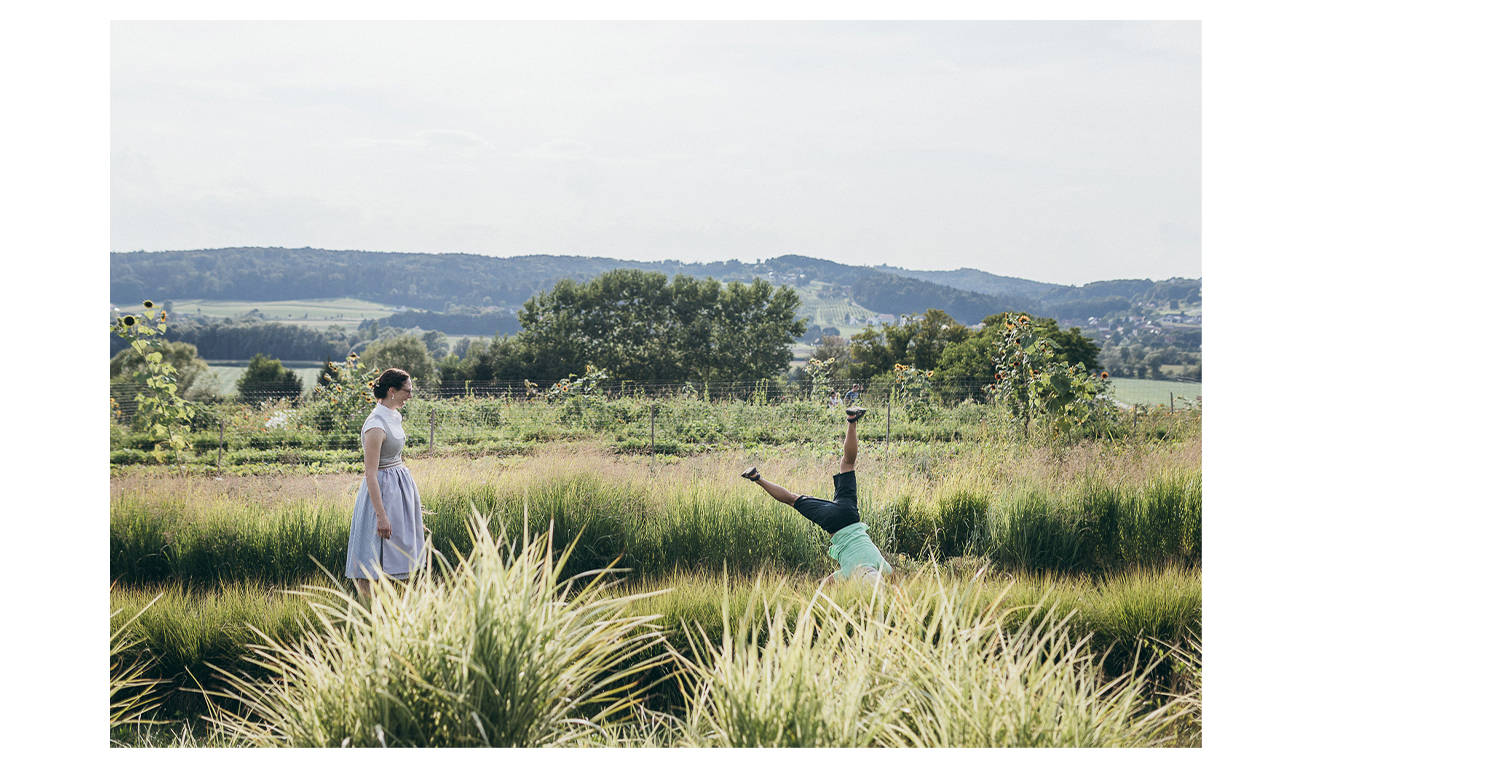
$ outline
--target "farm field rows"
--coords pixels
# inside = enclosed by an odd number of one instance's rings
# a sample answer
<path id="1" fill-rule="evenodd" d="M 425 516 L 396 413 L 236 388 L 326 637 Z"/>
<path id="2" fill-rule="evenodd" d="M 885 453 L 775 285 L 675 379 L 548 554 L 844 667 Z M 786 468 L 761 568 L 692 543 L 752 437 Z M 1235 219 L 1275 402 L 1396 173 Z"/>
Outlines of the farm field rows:
<path id="1" fill-rule="evenodd" d="M 205 705 L 196 685 L 244 697 L 267 676 L 244 661 L 252 625 L 282 643 L 334 644 L 400 618 L 413 638 L 398 647 L 425 649 L 479 588 L 513 588 L 512 594 L 535 594 L 525 555 L 460 571 L 493 534 L 506 546 L 553 526 L 556 547 L 573 546 L 557 577 L 611 566 L 625 570 L 620 586 L 569 598 L 645 638 L 596 678 L 633 673 L 639 709 L 599 719 L 597 731 L 581 736 L 562 733 L 569 709 L 513 739 L 517 744 L 633 746 L 888 745 L 1197 745 L 1196 705 L 1167 695 L 1195 693 L 1201 620 L 1201 441 L 1193 432 L 1182 438 L 1058 445 L 998 441 L 868 444 L 859 458 L 860 508 L 876 542 L 897 568 L 897 585 L 874 594 L 842 583 L 819 591 L 820 578 L 834 568 L 822 531 L 736 476 L 750 463 L 793 490 L 827 497 L 836 445 L 802 442 L 727 448 L 679 457 L 619 455 L 597 440 L 547 441 L 506 456 L 413 456 L 408 462 L 419 485 L 440 566 L 461 568 L 398 589 L 388 602 L 350 620 L 336 637 L 303 620 L 311 601 L 354 615 L 333 592 L 289 596 L 281 590 L 322 584 L 319 563 L 339 576 L 358 474 L 277 472 L 218 478 L 144 466 L 118 471 L 111 480 L 112 626 L 138 640 L 121 658 L 141 660 L 160 689 L 159 727 L 119 726 L 111 739 L 128 746 L 318 744 L 319 734 L 354 734 L 354 745 L 378 742 L 335 723 L 311 735 L 232 735 L 233 722 L 207 728 L 194 718 L 228 711 L 278 713 L 280 697 Z M 1061 659 L 1067 667 L 1029 688 L 1082 702 L 1033 736 L 1007 734 L 1000 725 L 957 722 L 948 699 L 920 711 L 931 720 L 905 732 L 879 701 L 846 706 L 834 701 L 874 653 L 918 663 L 969 663 L 967 678 L 943 690 L 990 690 L 985 706 L 1010 713 L 1031 701 L 982 678 L 1028 667 L 1025 658 Z M 471 728 L 409 719 L 385 731 L 396 744 L 486 744 Z M 915 636 L 924 614 L 1001 639 L 957 640 Z M 1124 714 L 1103 725 L 1083 710 L 1114 679 Z M 743 663 L 719 648 L 740 636 L 759 642 L 763 660 Z M 867 694 L 896 698 L 920 687 L 899 678 Z M 816 622 L 851 615 L 853 641 Z M 837 717 L 882 731 L 848 737 Z M 159 594 L 164 595 L 127 630 L 119 627 Z M 443 669 L 412 650 L 413 669 Z M 1081 651 L 1039 645 L 1047 631 L 1052 643 L 1079 643 Z M 245 671 L 239 685 L 211 667 Z M 729 711 L 754 694 L 765 706 Z M 489 520 L 477 536 L 470 521 L 476 512 Z M 563 618 L 535 618 L 535 626 L 563 626 Z M 673 674 L 708 693 L 683 692 Z M 951 737 L 926 734 L 956 721 Z M 1132 667 L 1139 646 L 1152 664 Z M 940 647 L 947 662 L 918 651 Z M 995 650 L 963 650 L 983 640 Z"/>
<path id="2" fill-rule="evenodd" d="M 460 454 L 471 456 L 523 453 L 551 443 L 593 443 L 617 453 L 680 456 L 736 449 L 750 450 L 811 444 L 822 449 L 837 449 L 842 413 L 808 401 L 769 396 L 710 400 L 680 394 L 655 397 L 646 396 L 578 398 L 556 401 L 504 397 L 416 398 L 405 405 L 409 454 Z M 335 404 L 333 395 L 326 400 L 235 402 L 203 407 L 189 438 L 190 448 L 174 460 L 192 470 L 210 466 L 220 473 L 248 464 L 244 472 L 255 473 L 259 464 L 274 462 L 301 465 L 358 464 L 357 430 L 370 406 L 359 396 Z M 898 404 L 888 408 L 879 395 L 866 395 L 872 406 L 863 434 L 866 443 L 903 448 L 947 449 L 976 444 L 1003 445 L 1021 440 L 1024 433 L 994 406 L 970 403 L 937 406 L 923 413 Z M 1099 433 L 1126 444 L 1186 439 L 1194 433 L 1198 416 L 1192 412 L 1170 414 L 1163 407 L 1130 419 L 1122 415 Z M 154 441 L 122 420 L 111 424 L 111 462 L 120 465 L 147 462 Z"/>
<path id="3" fill-rule="evenodd" d="M 802 301 L 797 313 L 799 317 L 809 318 L 811 326 L 822 327 L 834 326 L 840 328 L 840 335 L 847 336 L 864 329 L 864 323 L 852 324 L 846 322 L 846 315 L 853 315 L 860 320 L 874 313 L 842 295 L 842 290 L 836 291 L 825 283 L 815 282 L 799 290 Z"/>

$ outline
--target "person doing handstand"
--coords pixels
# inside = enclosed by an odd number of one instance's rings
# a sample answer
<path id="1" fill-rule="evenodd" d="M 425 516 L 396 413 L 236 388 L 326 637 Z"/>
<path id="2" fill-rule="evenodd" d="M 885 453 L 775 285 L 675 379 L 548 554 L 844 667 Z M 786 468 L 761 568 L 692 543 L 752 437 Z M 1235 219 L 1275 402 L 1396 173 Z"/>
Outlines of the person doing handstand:
<path id="1" fill-rule="evenodd" d="M 753 465 L 740 475 L 757 484 L 775 499 L 790 506 L 830 534 L 832 542 L 828 552 L 841 566 L 835 577 L 841 579 L 858 579 L 874 584 L 893 570 L 868 536 L 868 528 L 861 520 L 857 503 L 857 492 L 854 468 L 858 451 L 857 422 L 868 410 L 854 405 L 846 410 L 847 427 L 839 473 L 834 476 L 834 497 L 832 501 L 794 493 L 764 478 Z"/>

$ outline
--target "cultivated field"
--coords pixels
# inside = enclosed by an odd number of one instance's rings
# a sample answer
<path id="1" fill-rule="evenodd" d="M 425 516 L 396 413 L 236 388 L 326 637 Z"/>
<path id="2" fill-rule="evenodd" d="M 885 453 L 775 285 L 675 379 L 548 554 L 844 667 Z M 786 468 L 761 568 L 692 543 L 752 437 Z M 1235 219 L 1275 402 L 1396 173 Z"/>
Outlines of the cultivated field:
<path id="1" fill-rule="evenodd" d="M 1166 406 L 1174 400 L 1180 408 L 1186 400 L 1201 400 L 1202 390 L 1202 383 L 1125 378 L 1116 378 L 1112 376 L 1109 380 L 1113 385 L 1115 399 L 1125 403 L 1150 406 L 1162 405 Z"/>
<path id="2" fill-rule="evenodd" d="M 363 319 L 382 319 L 394 313 L 394 309 L 383 304 L 350 298 L 332 299 L 305 299 L 281 301 L 239 301 L 210 299 L 206 300 L 196 299 L 174 300 L 173 310 L 180 313 L 236 318 L 257 309 L 270 321 L 313 325 L 323 327 L 335 324 L 356 325 Z M 143 314 L 144 308 L 138 305 L 119 307 L 122 314 Z"/>
<path id="3" fill-rule="evenodd" d="M 817 290 L 802 293 L 803 302 L 798 311 L 798 316 L 811 318 L 811 325 L 822 327 L 835 326 L 839 328 L 842 335 L 846 336 L 859 331 L 865 327 L 862 320 L 874 313 L 845 298 L 823 297 L 816 295 Z M 846 315 L 853 315 L 862 322 L 852 325 L 846 321 Z"/>
<path id="4" fill-rule="evenodd" d="M 327 462 L 241 459 L 218 474 L 205 463 L 114 467 L 111 479 L 111 626 L 128 644 L 115 659 L 115 682 L 131 662 L 142 665 L 157 725 L 117 724 L 111 740 L 122 745 L 975 746 L 1190 746 L 1200 744 L 1201 532 L 1201 441 L 1197 412 L 1148 413 L 1123 436 L 1065 441 L 1022 437 L 982 407 L 950 407 L 925 424 L 893 416 L 891 442 L 884 444 L 885 418 L 869 419 L 858 466 L 860 509 L 873 538 L 898 571 L 881 591 L 821 582 L 834 568 L 823 532 L 736 475 L 748 463 L 794 491 L 830 497 L 841 421 L 796 407 L 682 400 L 676 415 L 657 417 L 659 455 L 643 454 L 633 431 L 611 431 L 602 420 L 628 403 L 566 417 L 567 406 L 488 400 L 465 410 L 500 412 L 489 436 L 446 440 L 429 454 L 416 442 L 407 461 L 421 491 L 437 572 L 393 588 L 370 608 L 350 600 L 340 578 L 359 469 L 353 443 L 329 443 Z M 555 595 L 553 582 L 598 569 L 619 571 L 613 585 Z M 408 404 L 409 422 L 452 402 L 432 401 Z M 545 535 L 551 526 L 554 551 L 521 537 Z"/>

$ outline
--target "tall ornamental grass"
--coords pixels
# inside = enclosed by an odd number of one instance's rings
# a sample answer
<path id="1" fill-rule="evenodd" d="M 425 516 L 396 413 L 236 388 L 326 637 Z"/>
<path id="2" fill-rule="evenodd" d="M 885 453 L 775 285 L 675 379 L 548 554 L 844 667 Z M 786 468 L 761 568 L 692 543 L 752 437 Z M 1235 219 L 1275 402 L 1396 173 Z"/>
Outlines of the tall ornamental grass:
<path id="1" fill-rule="evenodd" d="M 259 585 L 236 582 L 212 589 L 180 585 L 112 588 L 109 607 L 121 613 L 113 621 L 123 621 L 159 597 L 131 626 L 135 645 L 120 654 L 126 662 L 137 659 L 148 668 L 140 677 L 170 681 L 173 686 L 158 686 L 165 707 L 195 716 L 203 714 L 201 687 L 217 686 L 217 673 L 210 664 L 239 673 L 244 670 L 256 630 L 284 643 L 306 634 L 301 623 L 310 611 L 306 595 L 290 595 Z M 1113 676 L 1133 667 L 1134 651 L 1142 644 L 1184 648 L 1201 636 L 1201 575 L 1196 569 L 1168 568 L 1117 573 L 1098 578 L 1056 574 L 1018 574 L 1003 580 L 991 572 L 975 576 L 982 562 L 967 561 L 903 569 L 900 586 L 912 595 L 935 583 L 969 583 L 969 592 L 986 604 L 1005 594 L 1009 606 L 1021 610 L 1038 604 L 1073 613 L 1068 622 L 1072 637 L 1087 638 L 1091 652 L 1105 659 L 1106 672 Z M 815 592 L 820 576 L 775 571 L 764 573 L 765 584 L 755 584 L 750 577 L 705 571 L 675 573 L 655 579 L 634 579 L 606 590 L 609 595 L 636 595 L 627 613 L 636 616 L 656 616 L 666 642 L 683 653 L 691 650 L 691 634 L 701 630 L 717 641 L 725 630 L 721 608 L 727 595 L 732 610 L 761 605 L 778 589 L 805 596 Z M 651 690 L 646 703 L 655 710 L 670 711 L 683 705 L 676 681 L 668 679 Z M 1170 668 L 1152 676 L 1159 690 L 1169 690 L 1180 673 Z M 652 677 L 668 677 L 671 665 L 658 663 Z M 267 676 L 263 670 L 251 670 L 257 678 Z M 842 590 L 829 591 L 837 600 Z M 1020 624 L 1015 616 L 1007 624 Z"/>
<path id="2" fill-rule="evenodd" d="M 689 705 L 683 727 L 683 743 L 704 746 L 755 747 L 1138 747 L 1180 743 L 1175 729 L 1191 709 L 1182 698 L 1154 704 L 1142 669 L 1109 680 L 1087 648 L 1087 637 L 1073 637 L 1066 617 L 1052 608 L 1031 607 L 1027 613 L 1008 607 L 1005 595 L 986 601 L 966 584 L 935 583 L 907 592 L 889 585 L 873 593 L 845 585 L 831 596 L 821 589 L 797 609 L 769 602 L 737 612 L 724 600 L 725 627 L 719 642 L 703 634 L 690 655 L 677 655 L 686 677 Z"/>
<path id="3" fill-rule="evenodd" d="M 568 553 L 554 557 L 552 532 L 513 545 L 492 536 L 486 520 L 474 511 L 470 524 L 475 549 L 438 579 L 435 572 L 418 572 L 408 584 L 380 581 L 368 606 L 337 587 L 308 587 L 305 592 L 317 623 L 305 636 L 288 644 L 266 635 L 251 662 L 274 676 L 268 680 L 251 679 L 221 670 L 244 714 L 218 713 L 214 722 L 236 740 L 262 746 L 537 746 L 567 744 L 625 721 L 647 687 L 638 677 L 657 661 L 647 654 L 661 641 L 653 616 L 628 615 L 626 608 L 642 595 L 609 596 L 602 572 L 576 584 L 560 575 Z"/>
<path id="4" fill-rule="evenodd" d="M 135 638 L 134 625 L 144 610 L 153 603 L 149 602 L 142 609 L 127 617 L 123 608 L 111 612 L 110 663 L 110 726 L 112 731 L 123 724 L 150 722 L 146 717 L 159 705 L 160 699 L 154 690 L 162 681 L 149 675 L 153 665 L 150 658 L 138 650 L 139 640 Z"/>
<path id="5" fill-rule="evenodd" d="M 217 587 L 202 588 L 173 583 L 140 587 L 115 588 L 111 592 L 111 607 L 134 619 L 131 627 L 132 643 L 127 650 L 150 663 L 146 675 L 163 681 L 161 698 L 165 707 L 201 706 L 200 688 L 215 683 L 216 672 L 210 665 L 236 670 L 260 632 L 279 641 L 288 641 L 300 635 L 309 611 L 306 599 L 262 585 L 243 581 L 233 581 Z"/>
<path id="6" fill-rule="evenodd" d="M 632 468 L 596 470 L 559 466 L 518 475 L 430 476 L 417 472 L 433 546 L 453 563 L 473 547 L 466 516 L 472 506 L 489 518 L 492 534 L 517 535 L 553 523 L 560 543 L 576 543 L 564 575 L 605 567 L 618 560 L 642 577 L 699 569 L 752 573 L 767 568 L 824 574 L 835 567 L 826 555 L 827 537 L 806 519 L 734 476 L 729 467 L 703 476 L 695 469 L 632 472 Z M 1201 562 L 1202 484 L 1198 471 L 1168 470 L 1128 479 L 1088 473 L 1068 480 L 986 480 L 971 472 L 934 480 L 904 471 L 884 473 L 874 466 L 861 473 L 861 510 L 875 544 L 892 559 L 976 557 L 1013 571 L 1097 572 Z M 114 495 L 110 517 L 111 575 L 120 582 L 138 584 L 174 581 L 205 584 L 243 579 L 288 585 L 344 564 L 353 494 L 244 499 L 132 486 Z M 823 496 L 831 486 L 819 476 L 789 474 L 783 480 L 797 491 Z"/>

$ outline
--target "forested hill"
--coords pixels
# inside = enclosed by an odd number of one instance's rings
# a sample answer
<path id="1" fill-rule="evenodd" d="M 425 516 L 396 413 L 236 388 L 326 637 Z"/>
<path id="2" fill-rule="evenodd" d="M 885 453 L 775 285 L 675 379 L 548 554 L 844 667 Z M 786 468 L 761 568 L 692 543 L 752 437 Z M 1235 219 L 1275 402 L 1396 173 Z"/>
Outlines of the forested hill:
<path id="1" fill-rule="evenodd" d="M 215 299 L 261 301 L 348 297 L 442 312 L 450 305 L 516 307 L 564 277 L 584 281 L 604 272 L 624 268 L 745 282 L 763 276 L 778 284 L 803 285 L 814 280 L 847 287 L 850 299 L 878 313 L 905 314 L 940 308 L 967 325 L 979 322 L 987 315 L 1010 310 L 1064 318 L 1088 317 L 1128 308 L 1136 295 L 1149 294 L 1167 284 L 1143 280 L 1118 280 L 1073 287 L 1006 278 L 971 269 L 948 272 L 921 272 L 846 265 L 806 256 L 786 255 L 751 264 L 735 260 L 708 263 L 644 262 L 598 257 L 534 255 L 503 258 L 470 254 L 436 254 L 244 247 L 179 251 L 111 253 L 110 298 L 115 304 L 136 304 L 142 299 Z M 1176 296 L 1197 289 L 1198 281 L 1189 279 L 1192 289 L 1176 283 L 1165 291 Z"/>
<path id="2" fill-rule="evenodd" d="M 1011 277 L 1000 276 L 971 268 L 943 271 L 912 270 L 883 264 L 875 268 L 881 271 L 899 276 L 922 280 L 945 286 L 998 296 L 1017 296 L 1035 299 L 1041 297 L 1050 291 L 1069 288 L 1064 286 Z"/>

